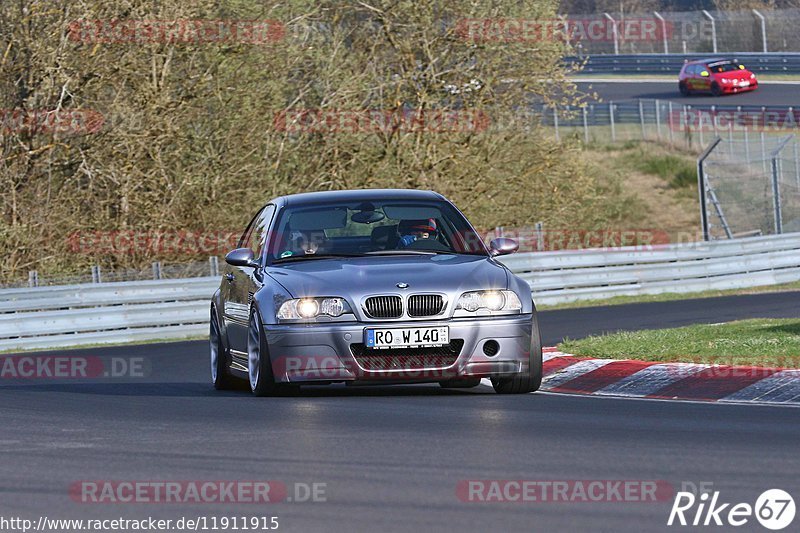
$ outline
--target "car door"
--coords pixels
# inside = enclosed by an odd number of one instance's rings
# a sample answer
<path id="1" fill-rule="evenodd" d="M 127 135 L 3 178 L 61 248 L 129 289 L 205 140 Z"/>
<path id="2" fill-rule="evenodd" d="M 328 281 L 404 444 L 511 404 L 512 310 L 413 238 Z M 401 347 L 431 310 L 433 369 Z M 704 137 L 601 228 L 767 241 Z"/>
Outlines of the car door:
<path id="1" fill-rule="evenodd" d="M 235 362 L 242 357 L 246 365 L 248 321 L 253 294 L 261 285 L 256 268 L 227 265 L 224 276 L 228 287 L 228 297 L 225 303 L 225 311 L 224 315 L 230 348 Z M 249 225 L 239 242 L 238 247 L 248 247 L 253 250 L 255 258 L 259 263 L 263 264 L 263 251 L 269 225 L 275 210 L 275 205 L 269 204 L 258 212 Z"/>
<path id="2" fill-rule="evenodd" d="M 698 90 L 703 91 L 710 91 L 711 87 L 712 78 L 711 71 L 704 65 L 698 65 L 698 77 L 697 75 L 698 83 Z"/>
<path id="3" fill-rule="evenodd" d="M 700 89 L 698 80 L 699 76 L 698 65 L 689 65 L 686 70 L 687 78 L 686 83 L 690 90 L 695 91 Z"/>

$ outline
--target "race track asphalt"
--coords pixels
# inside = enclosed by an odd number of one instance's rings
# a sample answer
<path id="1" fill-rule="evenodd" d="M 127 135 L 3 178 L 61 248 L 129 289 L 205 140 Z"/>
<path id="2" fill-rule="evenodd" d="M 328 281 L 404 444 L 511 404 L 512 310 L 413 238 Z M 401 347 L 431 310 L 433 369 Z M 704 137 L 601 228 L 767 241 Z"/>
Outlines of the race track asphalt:
<path id="1" fill-rule="evenodd" d="M 66 381 L 4 381 L 0 387 L 0 517 L 101 518 L 279 516 L 282 531 L 655 531 L 674 529 L 666 526 L 672 501 L 581 503 L 464 503 L 456 495 L 459 480 L 664 480 L 678 490 L 683 482 L 711 482 L 723 501 L 753 503 L 765 489 L 781 488 L 800 498 L 799 410 L 794 408 L 612 399 L 539 393 L 520 396 L 497 396 L 486 386 L 464 391 L 448 391 L 429 385 L 369 388 L 333 386 L 310 389 L 296 398 L 253 398 L 246 392 L 216 392 L 209 386 L 205 342 L 186 342 L 84 349 L 69 353 L 121 359 L 144 358 L 147 377 L 88 382 Z M 546 344 L 605 330 L 650 328 L 751 317 L 797 317 L 799 292 L 543 312 L 541 322 Z M 288 483 L 325 483 L 327 502 L 267 504 L 83 504 L 70 499 L 67 488 L 79 480 L 279 480 Z M 743 531 L 762 530 L 752 518 Z"/>
<path id="2" fill-rule="evenodd" d="M 765 81 L 756 91 L 718 97 L 713 97 L 709 95 L 692 95 L 684 98 L 678 91 L 677 82 L 665 82 L 636 82 L 632 83 L 606 82 L 582 82 L 577 84 L 580 91 L 586 93 L 596 93 L 602 102 L 615 101 L 628 101 L 640 99 L 651 99 L 668 100 L 682 104 L 693 105 L 744 106 L 800 106 L 800 84 L 771 84 Z"/>

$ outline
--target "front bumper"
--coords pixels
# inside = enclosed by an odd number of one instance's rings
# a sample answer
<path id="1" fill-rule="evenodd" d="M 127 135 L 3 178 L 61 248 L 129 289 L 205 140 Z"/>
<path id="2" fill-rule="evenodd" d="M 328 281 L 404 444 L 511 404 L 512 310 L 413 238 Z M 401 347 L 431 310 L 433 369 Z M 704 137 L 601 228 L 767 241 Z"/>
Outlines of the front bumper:
<path id="1" fill-rule="evenodd" d="M 527 314 L 512 316 L 420 321 L 362 323 L 356 322 L 303 325 L 264 325 L 275 379 L 279 382 L 393 381 L 398 382 L 429 382 L 462 378 L 507 375 L 529 371 L 532 316 Z M 365 328 L 435 327 L 448 325 L 451 341 L 464 341 L 449 359 L 428 354 L 441 353 L 435 348 L 422 349 L 410 355 L 396 350 L 370 350 L 370 361 L 380 360 L 385 362 L 378 367 L 365 363 L 363 342 Z M 485 354 L 484 347 L 490 340 L 497 343 L 496 349 L 487 349 Z"/>

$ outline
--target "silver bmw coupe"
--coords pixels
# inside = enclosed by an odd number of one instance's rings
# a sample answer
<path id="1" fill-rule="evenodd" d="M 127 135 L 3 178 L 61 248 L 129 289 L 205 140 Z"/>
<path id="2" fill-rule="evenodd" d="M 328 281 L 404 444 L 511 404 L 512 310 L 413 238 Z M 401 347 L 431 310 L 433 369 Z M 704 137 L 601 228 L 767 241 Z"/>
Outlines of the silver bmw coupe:
<path id="1" fill-rule="evenodd" d="M 542 352 L 536 311 L 529 286 L 494 258 L 517 251 L 518 245 L 513 239 L 494 239 L 488 248 L 461 212 L 443 196 L 431 191 L 403 190 L 362 190 L 304 193 L 275 198 L 258 211 L 242 235 L 236 249 L 227 254 L 221 284 L 211 301 L 210 326 L 211 376 L 216 389 L 233 388 L 244 379 L 257 396 L 294 393 L 302 385 L 353 384 L 439 383 L 443 387 L 465 388 L 479 385 L 482 378 L 489 378 L 497 393 L 527 393 L 539 389 L 542 376 Z"/>

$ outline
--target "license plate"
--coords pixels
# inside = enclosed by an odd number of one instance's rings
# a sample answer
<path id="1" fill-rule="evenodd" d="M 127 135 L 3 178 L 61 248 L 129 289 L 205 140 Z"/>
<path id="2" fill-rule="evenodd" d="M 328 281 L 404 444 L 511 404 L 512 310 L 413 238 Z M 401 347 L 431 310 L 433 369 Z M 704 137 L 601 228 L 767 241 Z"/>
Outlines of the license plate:
<path id="1" fill-rule="evenodd" d="M 442 327 L 404 328 L 381 329 L 371 328 L 365 330 L 365 345 L 369 348 L 383 349 L 417 347 L 437 347 L 449 344 L 449 328 L 446 326 Z"/>
<path id="2" fill-rule="evenodd" d="M 748 81 L 741 81 L 740 84 L 741 87 L 746 87 L 750 85 L 750 82 Z"/>

